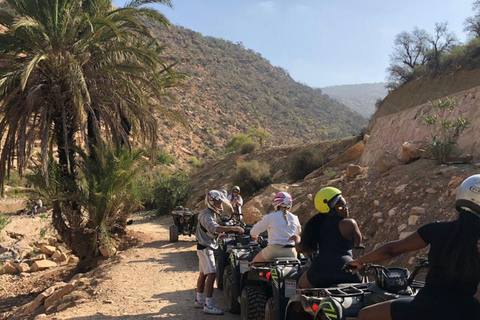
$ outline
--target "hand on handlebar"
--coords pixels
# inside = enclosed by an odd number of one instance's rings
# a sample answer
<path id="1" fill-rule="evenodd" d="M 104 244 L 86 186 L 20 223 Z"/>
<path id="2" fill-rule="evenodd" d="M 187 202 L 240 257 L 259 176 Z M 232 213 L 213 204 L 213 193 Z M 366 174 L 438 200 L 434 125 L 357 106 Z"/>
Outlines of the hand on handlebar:
<path id="1" fill-rule="evenodd" d="M 242 227 L 238 226 L 235 226 L 231 227 L 231 230 L 235 232 L 244 233 L 244 229 Z"/>
<path id="2" fill-rule="evenodd" d="M 293 235 L 287 240 L 292 241 L 296 242 L 294 243 L 296 244 L 300 243 L 300 236 L 298 235 Z"/>
<path id="3" fill-rule="evenodd" d="M 355 260 L 353 261 L 348 262 L 343 266 L 342 270 L 343 270 L 348 273 L 355 274 L 360 270 L 362 269 L 364 265 L 363 264 L 358 262 Z"/>

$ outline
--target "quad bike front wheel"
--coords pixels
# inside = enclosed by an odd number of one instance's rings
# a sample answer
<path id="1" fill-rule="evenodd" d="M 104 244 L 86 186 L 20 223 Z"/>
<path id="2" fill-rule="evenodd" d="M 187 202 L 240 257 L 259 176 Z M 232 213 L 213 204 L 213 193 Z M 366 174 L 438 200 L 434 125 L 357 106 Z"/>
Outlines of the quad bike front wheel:
<path id="1" fill-rule="evenodd" d="M 176 225 L 171 225 L 169 231 L 169 238 L 170 242 L 178 242 L 178 229 Z"/>
<path id="2" fill-rule="evenodd" d="M 227 302 L 227 307 L 229 311 L 233 314 L 239 314 L 240 312 L 240 304 L 237 299 L 238 298 L 233 296 L 232 288 L 235 284 L 234 274 L 232 270 L 231 266 L 227 266 L 225 269 L 223 276 L 223 282 L 224 286 L 223 287 L 225 299 Z"/>
<path id="3" fill-rule="evenodd" d="M 220 252 L 215 252 L 216 257 L 215 261 L 216 269 L 216 280 L 217 288 L 221 290 L 224 288 L 224 284 L 223 277 L 224 279 L 225 262 L 224 253 L 219 250 Z"/>

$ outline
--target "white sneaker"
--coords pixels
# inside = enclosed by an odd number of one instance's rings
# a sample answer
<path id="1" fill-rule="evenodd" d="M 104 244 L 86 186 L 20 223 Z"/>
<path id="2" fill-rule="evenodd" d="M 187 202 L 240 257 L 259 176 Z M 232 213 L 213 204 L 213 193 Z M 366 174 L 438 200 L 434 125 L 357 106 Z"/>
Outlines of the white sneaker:
<path id="1" fill-rule="evenodd" d="M 204 313 L 218 315 L 222 315 L 223 313 L 223 311 L 222 310 L 217 308 L 214 306 L 213 305 L 209 307 L 206 304 L 203 308 Z"/>
<path id="2" fill-rule="evenodd" d="M 194 307 L 197 308 L 203 308 L 204 306 L 204 301 L 197 301 L 195 298 Z"/>

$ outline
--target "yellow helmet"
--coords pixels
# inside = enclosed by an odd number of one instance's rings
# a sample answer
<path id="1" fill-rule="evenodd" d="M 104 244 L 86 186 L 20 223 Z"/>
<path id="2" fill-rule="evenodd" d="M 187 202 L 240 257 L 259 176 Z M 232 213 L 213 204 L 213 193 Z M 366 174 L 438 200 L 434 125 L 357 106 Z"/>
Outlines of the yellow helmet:
<path id="1" fill-rule="evenodd" d="M 338 196 L 342 193 L 339 189 L 332 187 L 325 187 L 320 190 L 315 196 L 314 201 L 315 207 L 320 213 L 324 213 L 325 214 L 330 212 L 330 208 L 334 206 L 336 204 L 334 203 L 329 203 L 332 199 L 337 198 L 338 200 Z"/>

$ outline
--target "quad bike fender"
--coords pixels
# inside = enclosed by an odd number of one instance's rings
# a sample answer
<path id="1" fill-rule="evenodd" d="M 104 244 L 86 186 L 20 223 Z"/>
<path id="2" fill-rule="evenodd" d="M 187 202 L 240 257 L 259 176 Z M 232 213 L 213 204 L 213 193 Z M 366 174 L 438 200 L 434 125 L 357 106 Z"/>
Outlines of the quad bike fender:
<path id="1" fill-rule="evenodd" d="M 321 301 L 317 310 L 315 314 L 315 320 L 319 319 L 338 320 L 345 320 L 344 316 L 343 307 L 338 300 L 328 297 Z"/>

